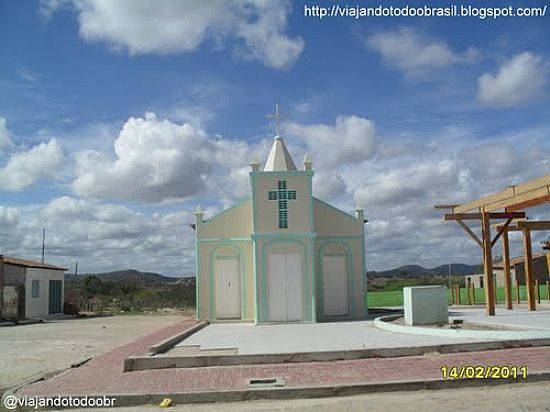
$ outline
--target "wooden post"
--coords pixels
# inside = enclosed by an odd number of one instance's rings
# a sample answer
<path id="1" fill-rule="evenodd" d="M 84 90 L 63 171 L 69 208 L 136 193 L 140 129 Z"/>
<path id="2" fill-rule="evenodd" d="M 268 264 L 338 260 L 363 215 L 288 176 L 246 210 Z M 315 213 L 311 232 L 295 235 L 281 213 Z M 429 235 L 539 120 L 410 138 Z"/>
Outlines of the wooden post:
<path id="1" fill-rule="evenodd" d="M 455 301 L 454 290 L 454 286 L 451 284 L 449 289 L 450 293 L 451 300 L 451 304 L 454 305 Z"/>
<path id="2" fill-rule="evenodd" d="M 490 212 L 482 212 L 482 224 L 483 246 L 484 279 L 485 293 L 485 302 L 486 314 L 489 316 L 495 316 L 494 284 L 492 254 L 492 244 L 490 222 Z"/>
<path id="3" fill-rule="evenodd" d="M 539 279 L 536 279 L 536 298 L 539 305 L 541 303 L 540 294 L 540 283 Z"/>
<path id="4" fill-rule="evenodd" d="M 547 298 L 550 302 L 550 281 L 548 281 L 546 282 L 547 288 Z"/>
<path id="5" fill-rule="evenodd" d="M 509 243 L 508 230 L 505 228 L 502 233 L 503 260 L 504 281 L 505 287 L 505 294 L 506 306 L 508 310 L 513 309 L 512 299 L 511 282 L 510 268 L 509 253 Z"/>
<path id="6" fill-rule="evenodd" d="M 470 306 L 472 301 L 471 296 L 471 289 L 466 282 L 466 288 L 467 302 Z"/>
<path id="7" fill-rule="evenodd" d="M 518 279 L 517 278 L 515 283 L 516 285 L 516 292 L 517 302 L 519 305 L 521 301 L 520 290 L 520 284 Z"/>
<path id="8" fill-rule="evenodd" d="M 458 284 L 456 285 L 457 301 L 460 306 L 461 304 L 460 287 L 460 285 Z"/>
<path id="9" fill-rule="evenodd" d="M 530 229 L 526 227 L 523 230 L 524 252 L 524 257 L 525 277 L 527 289 L 527 294 L 528 306 L 530 311 L 536 311 L 536 306 L 534 292 L 534 279 L 532 265 L 532 257 L 531 238 Z"/>
<path id="10" fill-rule="evenodd" d="M 472 282 L 471 286 L 472 296 L 472 305 L 475 305 L 476 303 L 475 290 L 475 286 L 473 282 Z"/>

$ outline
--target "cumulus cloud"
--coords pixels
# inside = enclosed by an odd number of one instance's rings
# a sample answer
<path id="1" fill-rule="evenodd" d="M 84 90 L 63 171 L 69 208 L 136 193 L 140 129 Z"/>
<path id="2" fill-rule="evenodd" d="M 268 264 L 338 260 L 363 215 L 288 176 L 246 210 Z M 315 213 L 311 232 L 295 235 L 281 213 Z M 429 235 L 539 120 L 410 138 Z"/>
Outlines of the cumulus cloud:
<path id="1" fill-rule="evenodd" d="M 0 189 L 12 191 L 18 191 L 24 189 L 41 180 L 54 178 L 62 164 L 64 156 L 61 147 L 56 139 L 52 139 L 47 143 L 42 143 L 35 146 L 28 150 L 15 152 L 9 159 L 3 168 L 0 168 Z"/>
<path id="2" fill-rule="evenodd" d="M 470 48 L 462 52 L 455 52 L 449 45 L 443 41 L 425 36 L 413 28 L 402 27 L 394 31 L 385 31 L 371 35 L 366 40 L 367 47 L 378 52 L 388 66 L 400 71 L 407 77 L 417 77 L 438 69 L 449 67 L 456 64 L 472 62 L 479 58 L 480 52 L 474 48 Z"/>
<path id="3" fill-rule="evenodd" d="M 236 40 L 237 46 L 236 52 L 240 57 L 259 61 L 267 66 L 279 69 L 286 68 L 294 63 L 304 49 L 304 41 L 299 37 L 291 37 L 285 34 L 288 16 L 292 5 L 287 1 L 243 0 L 219 0 L 192 2 L 188 1 L 161 0 L 153 2 L 146 0 L 123 0 L 114 2 L 106 0 L 76 0 L 70 1 L 50 0 L 41 2 L 42 14 L 48 17 L 57 9 L 71 4 L 78 14 L 80 26 L 80 36 L 87 41 L 106 42 L 116 49 L 127 50 L 130 55 L 149 54 L 168 54 L 190 52 L 195 50 L 208 41 L 221 48 L 227 39 Z"/>
<path id="4" fill-rule="evenodd" d="M 528 52 L 524 52 L 503 63 L 496 74 L 486 73 L 479 77 L 478 82 L 478 100 L 483 106 L 498 107 L 510 107 L 522 104 L 536 97 L 543 89 L 547 82 L 548 72 L 548 64 L 540 57 Z"/>
<path id="5" fill-rule="evenodd" d="M 10 138 L 10 134 L 7 128 L 7 123 L 5 118 L 1 117 L 0 118 L 0 151 L 4 148 L 12 145 L 11 139 Z"/>
<path id="6" fill-rule="evenodd" d="M 330 169 L 348 165 L 358 164 L 373 156 L 375 145 L 375 125 L 373 121 L 357 116 L 339 116 L 334 125 L 321 124 L 303 125 L 292 123 L 285 126 L 285 134 L 292 138 L 305 143 L 311 158 L 321 169 Z"/>
<path id="7" fill-rule="evenodd" d="M 187 224 L 193 220 L 192 213 L 183 211 L 143 213 L 122 205 L 84 200 L 66 196 L 61 196 L 48 202 L 23 211 L 16 207 L 0 205 L 0 247 L 5 254 L 39 259 L 42 227 L 46 227 L 46 261 L 67 266 L 73 266 L 75 261 L 79 262 L 80 272 L 89 272 L 135 268 L 139 270 L 154 271 L 173 276 L 193 276 L 194 249 L 193 244 L 194 232 Z"/>
<path id="8" fill-rule="evenodd" d="M 83 151 L 77 155 L 77 176 L 72 185 L 76 193 L 85 197 L 131 199 L 153 202 L 186 197 L 200 194 L 205 186 L 205 176 L 209 173 L 214 151 L 213 145 L 208 139 L 205 132 L 186 123 L 181 125 L 165 120 L 157 119 L 155 114 L 149 113 L 143 118 L 130 118 L 123 126 L 114 144 L 114 160 L 109 159 L 106 155 L 96 151 Z"/>

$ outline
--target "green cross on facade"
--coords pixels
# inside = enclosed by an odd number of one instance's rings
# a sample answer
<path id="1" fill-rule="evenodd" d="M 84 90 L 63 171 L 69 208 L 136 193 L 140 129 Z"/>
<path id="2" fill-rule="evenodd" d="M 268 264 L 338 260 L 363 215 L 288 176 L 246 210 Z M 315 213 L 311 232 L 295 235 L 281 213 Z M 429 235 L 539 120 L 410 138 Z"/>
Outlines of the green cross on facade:
<path id="1" fill-rule="evenodd" d="M 268 200 L 277 201 L 278 205 L 279 229 L 288 229 L 288 200 L 296 200 L 296 191 L 292 190 L 287 190 L 287 182 L 284 180 L 279 180 L 277 186 L 277 190 L 273 190 L 268 192 Z"/>

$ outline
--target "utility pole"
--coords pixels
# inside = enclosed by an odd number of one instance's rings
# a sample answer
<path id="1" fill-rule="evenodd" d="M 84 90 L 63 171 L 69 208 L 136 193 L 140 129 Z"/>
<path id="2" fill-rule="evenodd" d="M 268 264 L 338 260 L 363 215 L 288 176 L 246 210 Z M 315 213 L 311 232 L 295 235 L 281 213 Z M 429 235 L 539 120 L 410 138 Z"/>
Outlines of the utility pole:
<path id="1" fill-rule="evenodd" d="M 42 255 L 41 262 L 44 263 L 45 255 L 45 228 L 43 228 L 42 239 Z"/>
<path id="2" fill-rule="evenodd" d="M 74 273 L 76 277 L 78 274 L 78 260 L 75 264 L 75 273 Z"/>

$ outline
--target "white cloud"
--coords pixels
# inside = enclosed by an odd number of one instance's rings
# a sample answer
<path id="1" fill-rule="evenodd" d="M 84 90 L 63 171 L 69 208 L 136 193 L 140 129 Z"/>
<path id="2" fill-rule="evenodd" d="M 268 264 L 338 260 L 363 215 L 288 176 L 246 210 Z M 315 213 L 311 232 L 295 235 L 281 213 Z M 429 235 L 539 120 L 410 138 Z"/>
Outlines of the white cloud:
<path id="1" fill-rule="evenodd" d="M 400 71 L 407 77 L 416 77 L 424 75 L 438 69 L 449 67 L 456 64 L 472 62 L 479 58 L 480 53 L 475 48 L 470 48 L 461 53 L 452 50 L 448 44 L 440 40 L 434 39 L 426 36 L 414 29 L 406 27 L 402 27 L 395 31 L 388 31 L 377 33 L 368 37 L 366 41 L 366 46 L 380 53 L 384 61 L 391 67 Z"/>
<path id="2" fill-rule="evenodd" d="M 494 107 L 510 107 L 519 105 L 528 101 L 540 94 L 547 82 L 548 70 L 548 66 L 542 58 L 528 52 L 523 52 L 502 64 L 498 72 L 494 75 L 486 73 L 479 77 L 478 82 L 478 100 L 482 105 Z"/>
<path id="3" fill-rule="evenodd" d="M 11 146 L 12 144 L 10 137 L 10 134 L 7 128 L 7 123 L 5 118 L 1 117 L 0 118 L 0 150 L 1 150 L 5 147 Z"/>
<path id="4" fill-rule="evenodd" d="M 114 144 L 114 161 L 98 151 L 80 151 L 77 156 L 77 176 L 73 184 L 74 191 L 81 196 L 96 198 L 107 198 L 130 199 L 152 202 L 189 197 L 200 194 L 205 187 L 206 177 L 215 158 L 214 147 L 203 130 L 195 128 L 188 124 L 178 124 L 165 120 L 158 120 L 155 114 L 149 113 L 143 118 L 130 118 L 123 126 Z"/>
<path id="5" fill-rule="evenodd" d="M 116 49 L 125 49 L 132 55 L 155 53 L 162 54 L 183 53 L 195 50 L 208 41 L 223 47 L 223 43 L 229 39 L 237 40 L 238 54 L 247 59 L 258 60 L 267 66 L 280 69 L 288 67 L 294 63 L 304 49 L 304 41 L 298 37 L 290 37 L 285 34 L 288 16 L 291 6 L 288 1 L 244 0 L 179 1 L 167 0 L 150 1 L 145 0 L 73 0 L 72 5 L 77 12 L 80 25 L 80 36 L 87 41 L 107 42 Z M 51 0 L 42 2 L 41 9 L 44 16 L 49 17 L 55 9 L 68 6 L 66 1 Z"/>
<path id="6" fill-rule="evenodd" d="M 352 115 L 350 116 L 339 116 L 334 125 L 319 124 L 303 125 L 292 123 L 284 126 L 284 133 L 291 138 L 305 143 L 310 156 L 315 164 L 321 169 L 334 169 L 360 163 L 373 156 L 375 145 L 375 125 L 373 121 Z"/>
<path id="7" fill-rule="evenodd" d="M 42 227 L 46 227 L 46 261 L 61 265 L 72 265 L 78 260 L 80 273 L 131 268 L 148 271 L 152 271 L 174 276 L 189 276 L 194 274 L 194 231 L 187 225 L 195 219 L 191 212 L 170 212 L 145 214 L 125 206 L 108 203 L 94 202 L 65 196 L 56 198 L 45 204 L 24 211 L 19 208 L 0 205 L 0 248 L 4 254 L 39 259 Z"/>
<path id="8" fill-rule="evenodd" d="M 38 181 L 43 179 L 54 178 L 62 164 L 64 155 L 60 146 L 56 139 L 52 139 L 47 143 L 42 143 L 33 147 L 29 150 L 16 152 L 11 156 L 3 168 L 0 169 L 0 189 L 12 191 L 18 191 L 28 187 Z"/>

